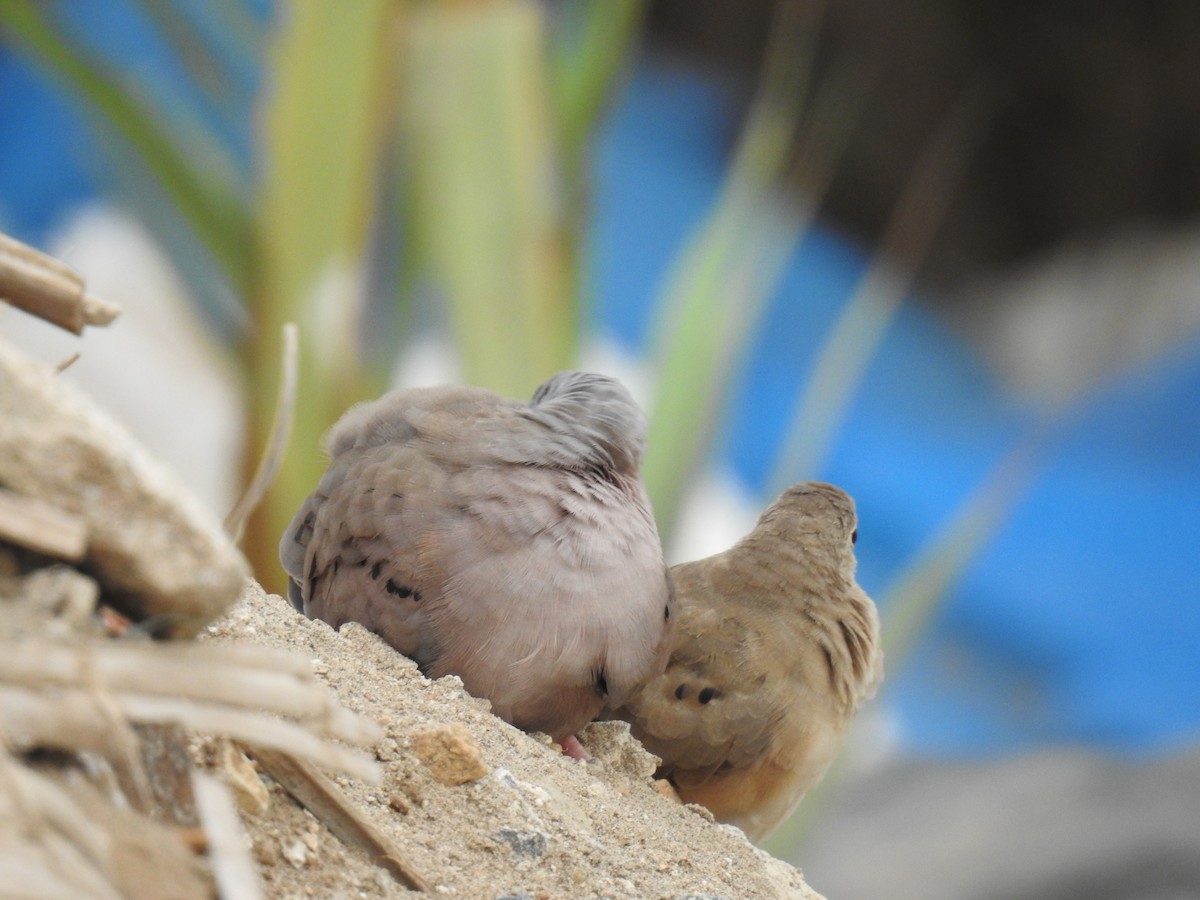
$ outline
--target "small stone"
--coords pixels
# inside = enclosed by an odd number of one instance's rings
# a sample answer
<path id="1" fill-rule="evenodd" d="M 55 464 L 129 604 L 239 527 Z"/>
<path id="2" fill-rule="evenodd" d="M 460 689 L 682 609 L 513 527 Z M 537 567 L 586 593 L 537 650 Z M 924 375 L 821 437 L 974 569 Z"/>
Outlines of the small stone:
<path id="1" fill-rule="evenodd" d="M 498 840 L 508 845 L 516 854 L 534 857 L 539 857 L 545 854 L 547 847 L 547 839 L 545 835 L 535 831 L 523 831 L 507 828 L 501 828 L 496 835 Z"/>
<path id="2" fill-rule="evenodd" d="M 284 858 L 293 866 L 297 868 L 302 868 L 308 860 L 309 852 L 302 839 L 296 839 L 288 843 L 281 843 L 281 851 Z"/>
<path id="3" fill-rule="evenodd" d="M 273 840 L 260 840 L 254 844 L 253 850 L 253 854 L 257 862 L 266 867 L 273 866 L 279 862 L 281 855 L 280 848 L 277 842 Z"/>
<path id="4" fill-rule="evenodd" d="M 709 810 L 701 805 L 692 803 L 685 804 L 686 808 L 693 812 L 702 818 L 709 822 L 715 823 L 716 819 Z"/>
<path id="5" fill-rule="evenodd" d="M 376 746 L 375 751 L 376 758 L 383 762 L 389 762 L 398 758 L 400 754 L 398 742 L 394 738 L 386 737 Z"/>
<path id="6" fill-rule="evenodd" d="M 488 774 L 489 768 L 483 760 L 481 750 L 476 740 L 464 726 L 455 723 L 422 729 L 413 733 L 411 737 L 413 749 L 417 757 L 429 770 L 434 779 L 447 786 L 458 786 L 478 779 Z"/>
<path id="7" fill-rule="evenodd" d="M 581 730 L 579 737 L 594 758 L 604 763 L 608 770 L 639 780 L 651 778 L 660 763 L 659 759 L 650 753 L 632 736 L 628 722 L 613 720 L 591 723 Z"/>
<path id="8" fill-rule="evenodd" d="M 255 815 L 262 815 L 270 806 L 270 793 L 260 778 L 254 765 L 231 741 L 220 741 L 217 750 L 216 766 L 222 778 L 231 789 L 239 807 L 243 812 Z"/>
<path id="9" fill-rule="evenodd" d="M 392 792 L 388 798 L 388 804 L 391 809 L 402 814 L 407 814 L 411 809 L 404 795 L 399 792 Z"/>

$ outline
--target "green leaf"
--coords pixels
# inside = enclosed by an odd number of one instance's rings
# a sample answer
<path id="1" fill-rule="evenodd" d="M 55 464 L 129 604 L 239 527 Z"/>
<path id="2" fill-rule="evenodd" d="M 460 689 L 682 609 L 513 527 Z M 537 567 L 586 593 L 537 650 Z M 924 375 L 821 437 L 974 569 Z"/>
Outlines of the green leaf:
<path id="1" fill-rule="evenodd" d="M 684 493 L 693 480 L 711 442 L 735 363 L 742 358 L 763 306 L 777 283 L 786 255 L 807 226 L 813 209 L 800 204 L 788 212 L 776 197 L 798 129 L 801 107 L 807 88 L 817 21 L 812 7 L 782 4 L 764 63 L 759 92 L 745 126 L 716 205 L 697 230 L 672 272 L 661 307 L 654 357 L 660 367 L 657 391 L 651 411 L 648 449 L 643 471 L 664 541 L 669 542 Z"/>
<path id="2" fill-rule="evenodd" d="M 551 85 L 563 154 L 570 167 L 580 164 L 595 125 L 611 93 L 613 85 L 628 61 L 629 50 L 645 10 L 645 0 L 574 0 L 560 5 L 559 12 L 566 20 L 555 43 Z"/>
<path id="3" fill-rule="evenodd" d="M 770 479 L 771 495 L 776 495 L 794 481 L 816 477 L 838 433 L 869 366 L 909 291 L 970 161 L 973 151 L 994 108 L 991 91 L 981 81 L 968 86 L 926 146 L 887 224 L 881 247 L 875 252 L 862 281 L 822 345 L 797 406 Z"/>
<path id="4" fill-rule="evenodd" d="M 539 4 L 525 0 L 500 0 L 477 4 L 422 4 L 411 8 L 403 69 L 404 87 L 402 144 L 409 178 L 409 222 L 424 285 L 447 304 L 466 380 L 512 396 L 525 396 L 550 373 L 567 365 L 575 350 L 575 311 L 572 297 L 567 233 L 563 224 L 563 192 L 554 141 L 547 77 L 544 15 Z"/>
<path id="5" fill-rule="evenodd" d="M 357 337 L 363 305 L 362 255 L 375 210 L 374 190 L 387 111 L 385 105 L 395 49 L 395 4 L 387 0 L 307 0 L 286 6 L 270 56 L 263 122 L 262 173 L 258 230 L 259 271 L 253 302 L 255 332 L 247 353 L 252 375 L 251 418 L 256 434 L 249 458 L 257 458 L 271 418 L 282 324 L 291 320 L 299 324 L 301 352 L 299 403 L 293 433 L 293 452 L 253 527 L 264 529 L 250 545 L 273 547 L 295 509 L 319 479 L 324 462 L 318 448 L 324 431 L 350 404 L 378 392 L 382 382 L 365 371 Z M 269 571 L 260 560 L 260 576 Z"/>

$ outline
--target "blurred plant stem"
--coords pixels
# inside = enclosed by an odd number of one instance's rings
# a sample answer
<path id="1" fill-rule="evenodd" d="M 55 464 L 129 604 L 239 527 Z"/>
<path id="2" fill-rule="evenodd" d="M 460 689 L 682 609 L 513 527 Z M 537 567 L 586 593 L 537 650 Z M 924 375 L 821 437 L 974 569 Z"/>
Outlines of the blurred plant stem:
<path id="1" fill-rule="evenodd" d="M 798 230 L 785 225 L 784 211 L 774 195 L 784 176 L 788 158 L 796 139 L 800 112 L 808 90 L 820 3 L 780 2 L 765 55 L 758 92 L 745 123 L 717 203 L 689 241 L 675 265 L 661 305 L 652 356 L 659 378 L 653 405 L 644 474 L 664 541 L 669 543 L 684 494 L 695 477 L 709 445 L 735 362 L 740 357 Z"/>
<path id="2" fill-rule="evenodd" d="M 474 4 L 415 4 L 409 12 L 402 60 L 401 141 L 414 260 L 424 278 L 417 284 L 447 305 L 465 380 L 513 396 L 526 396 L 550 373 L 568 365 L 575 352 L 577 315 L 563 217 L 562 173 L 557 154 L 548 81 L 545 13 L 534 0 L 496 0 Z"/>
<path id="3" fill-rule="evenodd" d="M 567 268 L 572 279 L 571 292 L 580 306 L 587 305 L 587 289 L 581 257 L 590 203 L 589 166 L 595 128 L 630 60 L 630 50 L 637 36 L 645 12 L 646 0 L 567 0 L 559 5 L 553 32 L 550 79 L 563 177 L 563 222 L 566 232 L 565 251 L 568 255 Z M 576 331 L 581 319 L 575 318 Z"/>
<path id="4" fill-rule="evenodd" d="M 266 88 L 258 201 L 256 278 L 250 297 L 253 325 L 246 344 L 249 449 L 244 458 L 248 468 L 258 460 L 266 441 L 273 412 L 283 323 L 294 320 L 300 327 L 300 383 L 291 450 L 277 480 L 248 524 L 246 547 L 261 581 L 273 589 L 282 587 L 274 548 L 301 499 L 316 485 L 325 466 L 319 440 L 332 421 L 352 403 L 381 391 L 386 373 L 367 364 L 357 340 L 364 307 L 363 251 L 375 212 L 375 185 L 386 123 L 386 96 L 396 45 L 398 5 L 390 0 L 308 0 L 290 5 L 276 34 L 270 57 L 272 78 Z"/>
<path id="5" fill-rule="evenodd" d="M 969 85 L 928 142 L 889 218 L 880 247 L 875 251 L 859 285 L 829 335 L 823 341 L 799 399 L 769 482 L 768 496 L 775 496 L 795 481 L 817 477 L 878 348 L 912 286 L 986 127 L 991 124 L 995 108 L 991 92 L 982 82 Z"/>

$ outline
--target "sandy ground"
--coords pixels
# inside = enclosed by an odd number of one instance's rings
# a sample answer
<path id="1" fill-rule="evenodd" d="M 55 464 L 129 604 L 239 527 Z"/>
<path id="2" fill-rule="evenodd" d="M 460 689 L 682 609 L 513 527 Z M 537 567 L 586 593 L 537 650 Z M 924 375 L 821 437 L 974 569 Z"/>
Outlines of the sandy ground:
<path id="1" fill-rule="evenodd" d="M 256 642 L 308 655 L 318 676 L 347 708 L 371 716 L 387 733 L 374 752 L 384 771 L 381 784 L 373 786 L 345 778 L 337 779 L 363 815 L 393 838 L 438 895 L 477 898 L 726 898 L 819 897 L 805 886 L 799 871 L 751 846 L 738 829 L 715 824 L 703 810 L 683 806 L 657 793 L 651 780 L 654 762 L 620 723 L 594 723 L 580 737 L 596 759 L 586 764 L 563 757 L 545 736 L 525 734 L 489 714 L 486 702 L 467 696 L 457 678 L 426 680 L 411 662 L 361 627 L 351 624 L 338 631 L 297 614 L 285 600 L 252 585 L 230 613 L 208 629 L 210 640 Z M 268 897 L 392 897 L 409 893 L 358 849 L 346 847 L 268 778 L 270 802 L 264 813 L 243 815 Z M 477 744 L 485 775 L 455 786 L 442 783 L 414 749 L 416 736 L 459 724 Z"/>

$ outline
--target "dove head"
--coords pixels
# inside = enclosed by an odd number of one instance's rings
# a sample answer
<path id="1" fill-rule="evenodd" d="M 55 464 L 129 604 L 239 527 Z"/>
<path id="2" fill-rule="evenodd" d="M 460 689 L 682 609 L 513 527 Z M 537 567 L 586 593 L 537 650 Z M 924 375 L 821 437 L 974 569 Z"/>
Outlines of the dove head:
<path id="1" fill-rule="evenodd" d="M 855 566 L 853 546 L 857 539 L 857 519 L 854 502 L 848 494 L 836 486 L 820 482 L 801 482 L 788 487 L 761 516 L 755 528 L 756 532 L 768 532 L 800 548 L 826 550 L 852 574 Z"/>
<path id="2" fill-rule="evenodd" d="M 639 470 L 646 446 L 647 419 L 627 389 L 617 380 L 601 374 L 564 370 L 556 374 L 537 388 L 530 402 L 530 417 L 540 421 L 573 446 L 573 450 L 603 467 L 631 476 Z"/>

